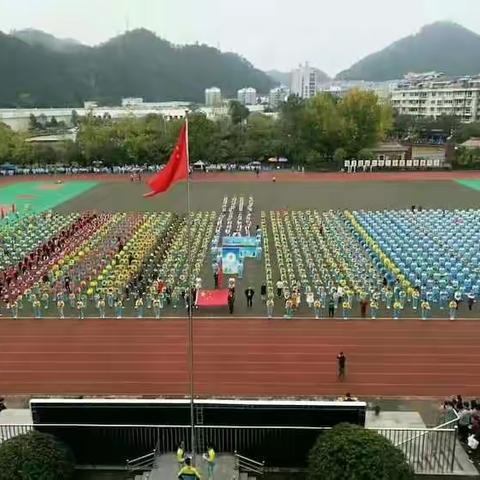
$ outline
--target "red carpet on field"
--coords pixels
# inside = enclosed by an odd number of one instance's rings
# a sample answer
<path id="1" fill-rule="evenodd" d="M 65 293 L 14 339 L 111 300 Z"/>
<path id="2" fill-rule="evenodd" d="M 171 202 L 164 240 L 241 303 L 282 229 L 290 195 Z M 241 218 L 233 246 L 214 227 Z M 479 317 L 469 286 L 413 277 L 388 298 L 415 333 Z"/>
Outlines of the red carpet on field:
<path id="1" fill-rule="evenodd" d="M 195 390 L 198 396 L 321 396 L 330 397 L 349 393 L 362 397 L 445 397 L 462 393 L 466 398 L 480 397 L 480 387 L 476 367 L 480 360 L 480 345 L 477 338 L 475 321 L 392 321 L 262 320 L 226 319 L 194 319 L 195 355 Z M 181 396 L 188 395 L 187 320 L 143 320 L 139 319 L 107 320 L 2 320 L 0 324 L 0 395 L 78 395 Z M 347 378 L 343 383 L 336 379 L 336 355 L 342 349 L 347 357 Z"/>

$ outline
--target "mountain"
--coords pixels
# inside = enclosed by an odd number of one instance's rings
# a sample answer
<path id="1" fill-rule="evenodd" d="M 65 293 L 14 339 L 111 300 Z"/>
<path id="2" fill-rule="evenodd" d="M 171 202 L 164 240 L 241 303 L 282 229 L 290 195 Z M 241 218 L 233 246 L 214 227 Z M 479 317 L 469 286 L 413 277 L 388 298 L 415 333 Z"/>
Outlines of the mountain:
<path id="1" fill-rule="evenodd" d="M 288 86 L 290 85 L 291 73 L 289 72 L 283 72 L 276 70 L 268 70 L 270 71 L 266 71 L 266 74 L 272 78 L 277 84 Z"/>
<path id="2" fill-rule="evenodd" d="M 85 95 L 85 82 L 78 72 L 78 67 L 69 56 L 50 51 L 40 46 L 32 46 L 12 36 L 6 35 L 0 32 L 0 89 L 0 107 L 18 107 L 81 105 Z"/>
<path id="3" fill-rule="evenodd" d="M 265 73 L 270 76 L 276 83 L 288 86 L 290 86 L 291 80 L 291 72 L 283 72 L 276 70 L 270 70 Z M 327 82 L 331 79 L 326 73 L 316 68 L 318 78 L 320 82 Z"/>
<path id="4" fill-rule="evenodd" d="M 25 29 L 11 32 L 11 35 L 19 39 L 32 46 L 41 46 L 53 51 L 60 52 L 71 52 L 79 49 L 80 48 L 85 48 L 81 43 L 74 39 L 66 38 L 68 39 L 61 39 L 42 31 L 34 29 Z"/>
<path id="5" fill-rule="evenodd" d="M 223 53 L 216 49 L 205 45 L 175 46 L 147 30 L 140 29 L 128 32 L 96 47 L 78 46 L 67 51 L 51 48 L 40 42 L 27 42 L 11 35 L 0 34 L 0 107 L 63 106 L 79 106 L 86 100 L 95 100 L 107 104 L 119 103 L 122 97 L 142 97 L 147 101 L 182 100 L 197 102 L 204 102 L 204 89 L 213 85 L 220 87 L 224 96 L 234 96 L 239 88 L 253 86 L 260 92 L 266 92 L 274 85 L 274 81 L 262 71 L 256 69 L 245 59 L 234 53 Z"/>
<path id="6" fill-rule="evenodd" d="M 356 63 L 350 69 L 340 72 L 336 79 L 380 81 L 398 79 L 410 72 L 419 72 L 435 71 L 442 72 L 448 75 L 480 74 L 480 35 L 452 22 L 438 22 L 423 27 L 419 33 L 404 38 L 395 42 L 383 50 L 368 56 Z"/>

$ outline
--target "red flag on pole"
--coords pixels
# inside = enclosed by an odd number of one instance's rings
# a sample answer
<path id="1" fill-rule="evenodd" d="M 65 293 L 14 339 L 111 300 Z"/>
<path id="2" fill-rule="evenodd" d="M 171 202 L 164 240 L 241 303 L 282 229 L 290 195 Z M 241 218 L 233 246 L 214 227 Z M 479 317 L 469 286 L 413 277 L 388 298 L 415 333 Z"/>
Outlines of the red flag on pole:
<path id="1" fill-rule="evenodd" d="M 182 126 L 177 143 L 166 166 L 151 178 L 148 183 L 152 191 L 144 195 L 144 197 L 152 197 L 160 193 L 167 191 L 173 184 L 183 180 L 187 180 L 189 173 L 188 142 L 188 131 L 187 122 Z"/>

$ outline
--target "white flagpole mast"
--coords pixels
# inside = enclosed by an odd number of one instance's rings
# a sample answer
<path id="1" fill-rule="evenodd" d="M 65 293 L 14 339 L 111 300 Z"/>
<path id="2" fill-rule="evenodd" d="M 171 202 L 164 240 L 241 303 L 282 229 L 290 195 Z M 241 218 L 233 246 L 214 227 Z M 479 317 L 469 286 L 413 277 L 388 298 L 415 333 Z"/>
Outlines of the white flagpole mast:
<path id="1" fill-rule="evenodd" d="M 189 299 L 188 306 L 188 350 L 189 372 L 189 385 L 190 407 L 191 439 L 191 446 L 193 458 L 195 460 L 195 427 L 194 404 L 194 397 L 195 393 L 194 384 L 194 343 L 193 320 L 192 276 L 191 253 L 192 246 L 191 243 L 191 217 L 190 210 L 191 206 L 190 201 L 190 171 L 189 148 L 189 135 L 188 112 L 187 110 L 185 119 L 186 137 L 187 166 L 188 170 L 187 177 L 187 247 L 188 251 L 187 256 L 187 277 L 188 287 L 187 294 Z"/>

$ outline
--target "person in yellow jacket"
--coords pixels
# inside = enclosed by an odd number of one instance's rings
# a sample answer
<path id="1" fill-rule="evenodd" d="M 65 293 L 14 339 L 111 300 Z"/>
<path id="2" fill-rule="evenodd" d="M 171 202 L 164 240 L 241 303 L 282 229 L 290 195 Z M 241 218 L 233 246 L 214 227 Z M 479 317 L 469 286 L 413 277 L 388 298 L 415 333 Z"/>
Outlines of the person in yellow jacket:
<path id="1" fill-rule="evenodd" d="M 401 312 L 403 308 L 403 304 L 402 303 L 400 300 L 396 300 L 393 305 L 393 318 L 395 319 L 399 319 L 400 317 Z"/>
<path id="2" fill-rule="evenodd" d="M 347 300 L 346 300 L 342 302 L 343 313 L 343 317 L 344 319 L 348 319 L 350 316 L 352 307 L 351 303 Z"/>
<path id="3" fill-rule="evenodd" d="M 428 317 L 429 313 L 431 309 L 430 304 L 427 300 L 423 300 L 421 303 L 421 314 L 422 320 L 426 320 Z"/>
<path id="4" fill-rule="evenodd" d="M 207 453 L 203 455 L 203 459 L 207 462 L 207 476 L 208 480 L 213 480 L 214 478 L 214 473 L 216 457 L 216 453 L 212 444 L 207 445 Z"/>
<path id="5" fill-rule="evenodd" d="M 455 320 L 458 306 L 457 302 L 453 299 L 449 302 L 450 321 L 451 320 Z"/>
<path id="6" fill-rule="evenodd" d="M 186 459 L 185 457 L 185 464 L 180 470 L 178 474 L 178 478 L 182 480 L 185 478 L 185 480 L 193 478 L 197 478 L 197 479 L 201 480 L 201 476 L 197 469 L 195 467 L 191 466 L 191 459 L 187 457 Z"/>
<path id="7" fill-rule="evenodd" d="M 177 448 L 176 457 L 177 462 L 180 469 L 182 468 L 185 462 L 185 446 L 184 441 L 181 441 L 178 446 Z"/>

